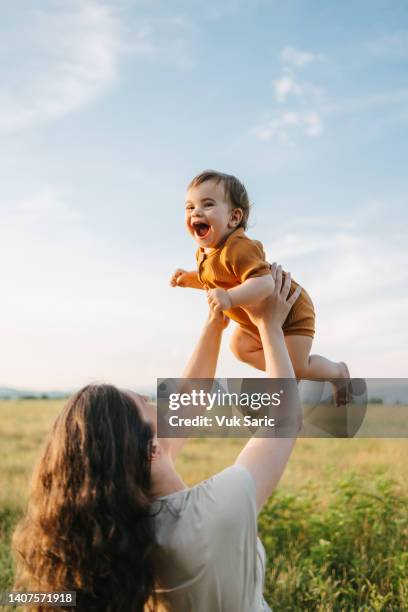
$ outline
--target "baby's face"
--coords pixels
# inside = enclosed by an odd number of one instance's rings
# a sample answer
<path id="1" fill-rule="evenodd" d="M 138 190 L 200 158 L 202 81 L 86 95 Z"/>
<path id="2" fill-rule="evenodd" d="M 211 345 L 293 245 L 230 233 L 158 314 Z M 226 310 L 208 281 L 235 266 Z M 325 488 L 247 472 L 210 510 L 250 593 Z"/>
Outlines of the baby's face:
<path id="1" fill-rule="evenodd" d="M 216 248 L 220 243 L 239 223 L 233 210 L 231 203 L 227 201 L 224 191 L 224 187 L 222 183 L 216 183 L 210 180 L 188 190 L 187 192 L 185 208 L 185 221 L 187 229 L 201 247 L 208 248 Z"/>

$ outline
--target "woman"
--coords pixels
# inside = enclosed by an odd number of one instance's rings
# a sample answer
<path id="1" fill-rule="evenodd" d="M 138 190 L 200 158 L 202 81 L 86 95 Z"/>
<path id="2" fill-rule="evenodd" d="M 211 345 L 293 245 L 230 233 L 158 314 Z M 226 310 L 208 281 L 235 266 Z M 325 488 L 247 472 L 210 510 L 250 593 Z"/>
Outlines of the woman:
<path id="1" fill-rule="evenodd" d="M 33 476 L 27 514 L 16 530 L 13 543 L 17 558 L 16 588 L 44 591 L 72 590 L 77 592 L 77 610 L 127 612 L 166 609 L 178 612 L 256 612 L 269 609 L 262 596 L 266 554 L 257 536 L 257 514 L 278 483 L 294 445 L 294 439 L 254 438 L 248 441 L 233 465 L 195 487 L 187 488 L 172 462 L 185 441 L 180 439 L 159 440 L 155 435 L 156 409 L 142 396 L 107 385 L 86 386 L 70 400 L 56 420 Z M 264 347 L 267 377 L 295 378 L 284 342 L 281 326 L 296 298 L 296 292 L 289 300 L 290 274 L 282 286 L 281 269 L 274 266 L 275 291 L 264 303 L 251 310 L 251 319 L 258 325 Z M 184 378 L 214 378 L 225 318 L 210 311 L 207 323 L 184 373 Z M 298 411 L 299 401 L 296 389 L 292 400 Z"/>

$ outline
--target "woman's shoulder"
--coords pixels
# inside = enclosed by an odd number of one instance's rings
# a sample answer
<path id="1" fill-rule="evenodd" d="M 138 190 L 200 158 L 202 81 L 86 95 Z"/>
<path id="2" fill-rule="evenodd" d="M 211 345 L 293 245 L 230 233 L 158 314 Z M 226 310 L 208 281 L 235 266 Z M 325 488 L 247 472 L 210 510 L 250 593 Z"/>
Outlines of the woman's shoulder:
<path id="1" fill-rule="evenodd" d="M 242 464 L 234 464 L 216 474 L 201 484 L 212 487 L 220 491 L 225 497 L 229 494 L 244 493 L 255 498 L 256 489 L 255 488 L 255 482 L 249 471 Z"/>
<path id="2" fill-rule="evenodd" d="M 186 497 L 198 495 L 209 489 L 218 489 L 225 490 L 225 486 L 229 490 L 242 490 L 242 488 L 248 492 L 255 493 L 255 483 L 253 478 L 249 471 L 242 464 L 233 464 L 212 476 L 192 486 L 158 498 L 155 501 L 182 499 Z"/>
<path id="3" fill-rule="evenodd" d="M 239 519 L 256 519 L 256 494 L 255 483 L 252 476 L 244 466 L 234 464 L 211 477 L 191 487 L 157 499 L 155 503 L 161 506 L 160 512 L 169 513 L 174 517 L 189 516 L 198 516 L 205 517 L 206 522 L 211 521 L 222 521 L 223 517 L 228 517 L 229 521 L 234 513 Z"/>

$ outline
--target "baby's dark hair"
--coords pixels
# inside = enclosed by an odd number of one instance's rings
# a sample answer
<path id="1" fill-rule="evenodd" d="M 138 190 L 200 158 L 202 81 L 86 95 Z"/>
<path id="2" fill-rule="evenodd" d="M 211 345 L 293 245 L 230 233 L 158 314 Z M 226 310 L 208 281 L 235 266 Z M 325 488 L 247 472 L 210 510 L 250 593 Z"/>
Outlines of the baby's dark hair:
<path id="1" fill-rule="evenodd" d="M 222 182 L 226 196 L 234 208 L 238 208 L 242 210 L 243 214 L 241 221 L 237 227 L 241 227 L 246 230 L 251 205 L 246 188 L 240 180 L 234 176 L 213 170 L 205 170 L 193 178 L 188 187 L 189 188 L 196 187 L 205 182 L 211 180 L 217 183 Z"/>

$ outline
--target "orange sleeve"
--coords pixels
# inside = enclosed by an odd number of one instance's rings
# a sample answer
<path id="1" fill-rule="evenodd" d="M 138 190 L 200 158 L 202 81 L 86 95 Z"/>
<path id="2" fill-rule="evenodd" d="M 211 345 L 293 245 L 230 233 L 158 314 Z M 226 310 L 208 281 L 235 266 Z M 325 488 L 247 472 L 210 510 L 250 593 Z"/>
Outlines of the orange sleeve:
<path id="1" fill-rule="evenodd" d="M 223 256 L 225 266 L 235 275 L 240 282 L 243 282 L 249 278 L 262 276 L 270 273 L 270 265 L 265 259 L 265 255 L 261 242 L 253 240 L 237 238 L 226 245 Z"/>

